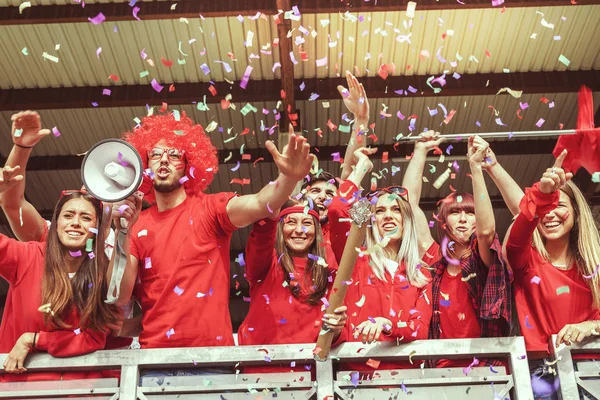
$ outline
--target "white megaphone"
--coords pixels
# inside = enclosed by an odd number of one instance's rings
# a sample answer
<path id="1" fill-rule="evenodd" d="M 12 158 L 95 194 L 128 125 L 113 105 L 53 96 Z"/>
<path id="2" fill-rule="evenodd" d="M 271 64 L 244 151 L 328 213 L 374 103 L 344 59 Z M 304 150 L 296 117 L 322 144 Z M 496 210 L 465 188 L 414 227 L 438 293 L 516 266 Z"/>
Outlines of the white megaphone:
<path id="1" fill-rule="evenodd" d="M 95 144 L 87 153 L 82 163 L 81 174 L 83 183 L 87 191 L 94 197 L 105 202 L 117 202 L 125 199 L 134 193 L 140 186 L 143 175 L 143 166 L 141 157 L 132 145 L 122 140 L 116 139 L 106 139 Z M 123 230 L 127 228 L 125 219 L 120 219 Z"/>

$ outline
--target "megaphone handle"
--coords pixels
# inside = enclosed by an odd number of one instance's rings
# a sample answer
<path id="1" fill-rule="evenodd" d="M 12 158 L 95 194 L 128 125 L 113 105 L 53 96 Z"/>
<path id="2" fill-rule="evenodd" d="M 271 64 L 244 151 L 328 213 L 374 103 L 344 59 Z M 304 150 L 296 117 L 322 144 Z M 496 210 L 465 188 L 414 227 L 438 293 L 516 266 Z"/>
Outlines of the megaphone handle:
<path id="1" fill-rule="evenodd" d="M 120 218 L 120 222 L 121 228 L 122 229 L 126 230 L 128 227 L 128 221 L 124 218 Z"/>

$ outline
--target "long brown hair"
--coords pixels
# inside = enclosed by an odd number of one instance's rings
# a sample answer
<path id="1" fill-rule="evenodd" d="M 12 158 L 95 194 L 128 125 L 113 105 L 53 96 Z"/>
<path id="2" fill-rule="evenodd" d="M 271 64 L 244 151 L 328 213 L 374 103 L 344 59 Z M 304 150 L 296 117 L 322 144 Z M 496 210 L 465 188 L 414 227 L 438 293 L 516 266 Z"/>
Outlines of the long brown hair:
<path id="1" fill-rule="evenodd" d="M 80 192 L 74 192 L 62 197 L 56 205 L 47 237 L 45 261 L 45 268 L 42 283 L 42 304 L 50 304 L 51 313 L 45 314 L 44 321 L 49 327 L 62 329 L 71 328 L 63 319 L 69 314 L 72 306 L 76 308 L 80 318 L 79 328 L 89 328 L 97 330 L 104 330 L 108 324 L 116 323 L 117 306 L 107 304 L 103 301 L 108 289 L 108 285 L 106 277 L 109 261 L 105 253 L 105 239 L 110 218 L 108 214 L 104 216 L 100 201 L 87 194 Z M 57 230 L 58 220 L 63 207 L 68 201 L 77 198 L 84 199 L 93 205 L 95 211 L 98 231 L 94 239 L 94 258 L 86 257 L 73 278 L 69 278 L 65 263 L 65 254 L 67 250 L 59 239 Z"/>
<path id="2" fill-rule="evenodd" d="M 328 268 L 323 266 L 319 265 L 317 260 L 309 257 L 303 279 L 308 286 L 313 288 L 313 292 L 308 296 L 307 303 L 313 305 L 320 303 L 321 299 L 325 295 L 327 287 L 328 272 Z M 279 263 L 283 269 L 284 277 L 293 296 L 299 299 L 300 293 L 300 285 L 292 285 L 291 277 L 295 271 L 292 254 L 286 245 L 283 232 L 284 218 L 282 218 L 278 221 L 275 245 L 275 249 L 279 257 Z M 309 249 L 309 254 L 323 259 L 327 262 L 325 247 L 321 244 L 324 242 L 320 223 L 313 215 L 311 217 L 315 226 L 315 238 Z M 290 200 L 281 208 L 283 209 L 297 205 L 296 201 Z"/>

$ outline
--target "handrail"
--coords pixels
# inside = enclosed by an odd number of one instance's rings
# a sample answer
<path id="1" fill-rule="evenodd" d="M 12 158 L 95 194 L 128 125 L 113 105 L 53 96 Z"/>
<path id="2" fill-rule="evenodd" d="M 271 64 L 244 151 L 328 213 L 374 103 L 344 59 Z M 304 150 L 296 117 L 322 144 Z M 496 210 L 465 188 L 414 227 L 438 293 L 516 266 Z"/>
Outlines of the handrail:
<path id="1" fill-rule="evenodd" d="M 53 371 L 78 371 L 121 368 L 121 384 L 118 389 L 118 399 L 125 400 L 143 398 L 144 388 L 138 386 L 140 372 L 140 368 L 183 368 L 233 366 L 241 361 L 246 365 L 270 365 L 264 360 L 267 355 L 272 362 L 304 362 L 316 365 L 316 390 L 318 400 L 334 395 L 335 385 L 333 370 L 333 363 L 374 359 L 380 360 L 389 359 L 399 360 L 420 359 L 456 359 L 476 357 L 483 358 L 504 358 L 508 359 L 514 385 L 513 390 L 514 398 L 520 400 L 533 400 L 524 340 L 520 337 L 501 338 L 438 340 L 426 340 L 397 345 L 392 342 L 380 342 L 370 345 L 359 343 L 345 343 L 333 349 L 329 359 L 323 362 L 314 362 L 313 355 L 314 344 L 214 347 L 99 351 L 86 355 L 68 358 L 56 358 L 40 353 L 30 355 L 26 361 L 26 367 L 30 372 Z M 231 382 L 232 390 L 241 391 L 247 384 Z M 0 354 L 1 365 L 8 354 Z M 2 396 L 2 384 L 0 384 L 0 399 Z M 18 396 L 19 392 L 11 392 L 13 396 Z M 193 389 L 202 391 L 202 387 Z"/>
<path id="2" fill-rule="evenodd" d="M 573 343 L 570 347 L 563 344 L 557 349 L 555 346 L 557 335 L 552 335 L 549 344 L 554 359 L 559 361 L 556 362 L 558 376 L 560 381 L 560 392 L 562 400 L 579 400 L 578 388 L 583 382 L 581 378 L 588 377 L 593 377 L 598 378 L 600 370 L 592 374 L 584 372 L 575 371 L 575 366 L 572 355 L 575 354 L 587 354 L 594 353 L 600 355 L 600 341 L 597 337 L 587 340 L 582 343 Z"/>

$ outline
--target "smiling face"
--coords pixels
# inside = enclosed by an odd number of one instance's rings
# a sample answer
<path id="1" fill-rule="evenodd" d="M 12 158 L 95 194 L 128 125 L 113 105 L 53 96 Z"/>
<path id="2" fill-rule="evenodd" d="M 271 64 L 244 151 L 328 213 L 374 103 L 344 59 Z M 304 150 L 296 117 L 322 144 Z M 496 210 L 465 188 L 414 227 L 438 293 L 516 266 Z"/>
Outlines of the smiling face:
<path id="1" fill-rule="evenodd" d="M 569 235 L 574 225 L 574 210 L 571 200 L 568 195 L 561 190 L 560 193 L 559 203 L 557 207 L 543 218 L 538 225 L 539 230 L 542 236 L 548 241 L 565 240 L 569 241 Z"/>
<path id="2" fill-rule="evenodd" d="M 389 238 L 389 245 L 397 245 L 402 239 L 403 235 L 404 223 L 401 209 L 398 203 L 400 201 L 404 201 L 396 195 L 385 193 L 380 195 L 375 207 L 375 222 L 379 235 L 383 238 Z"/>
<path id="3" fill-rule="evenodd" d="M 173 157 L 169 157 L 168 151 L 164 149 L 171 149 L 163 139 L 154 145 L 152 149 L 162 151 L 160 158 L 152 159 L 149 155 L 148 166 L 154 175 L 153 181 L 155 190 L 162 193 L 169 193 L 181 186 L 180 180 L 185 174 L 185 160 L 184 156 L 179 159 L 174 159 Z"/>
<path id="4" fill-rule="evenodd" d="M 301 213 L 292 213 L 284 217 L 282 222 L 283 226 L 283 234 L 285 243 L 289 250 L 297 257 L 304 257 L 308 256 L 309 249 L 315 241 L 316 229 L 314 220 L 312 216 Z"/>
<path id="5" fill-rule="evenodd" d="M 453 239 L 460 243 L 465 244 L 469 242 L 471 237 L 475 230 L 475 213 L 471 210 L 464 210 L 454 209 L 448 215 L 446 221 L 446 226 L 448 231 Z"/>
<path id="6" fill-rule="evenodd" d="M 69 250 L 74 251 L 84 249 L 88 239 L 95 235 L 90 232 L 89 228 L 97 228 L 97 218 L 94 206 L 87 200 L 83 198 L 74 198 L 64 203 L 57 220 L 57 231 L 59 242 Z"/>
<path id="7" fill-rule="evenodd" d="M 323 221 L 327 216 L 327 208 L 329 204 L 335 195 L 336 191 L 336 186 L 328 181 L 317 181 L 311 184 L 308 188 L 306 196 L 312 200 L 314 204 L 314 208 L 319 214 L 321 221 Z"/>

